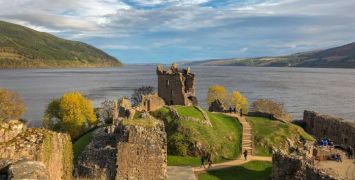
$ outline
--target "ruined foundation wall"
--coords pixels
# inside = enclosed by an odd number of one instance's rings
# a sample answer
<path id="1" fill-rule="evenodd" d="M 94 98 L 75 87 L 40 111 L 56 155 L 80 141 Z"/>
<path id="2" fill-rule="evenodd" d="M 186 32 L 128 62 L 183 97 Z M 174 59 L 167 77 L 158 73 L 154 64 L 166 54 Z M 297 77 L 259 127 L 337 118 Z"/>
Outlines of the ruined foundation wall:
<path id="1" fill-rule="evenodd" d="M 273 152 L 272 161 L 273 164 L 272 169 L 272 179 L 275 180 L 286 180 L 284 179 L 291 180 L 320 180 L 318 179 L 327 180 L 335 180 L 340 179 L 340 178 L 333 176 L 329 174 L 323 170 L 315 168 L 310 162 L 304 159 L 304 157 L 300 156 L 285 154 L 281 152 L 277 151 L 278 152 Z"/>
<path id="2" fill-rule="evenodd" d="M 95 130 L 92 141 L 85 149 L 82 153 L 78 158 L 78 162 L 75 168 L 75 176 L 79 179 L 114 179 L 116 174 L 116 156 L 117 150 L 116 146 L 117 142 L 117 135 L 113 132 L 115 128 L 114 126 L 108 126 L 110 127 L 105 127 Z"/>
<path id="3" fill-rule="evenodd" d="M 22 160 L 35 161 L 43 163 L 47 169 L 49 173 L 49 178 L 54 180 L 61 179 L 71 179 L 72 175 L 72 159 L 73 159 L 71 138 L 68 134 L 58 133 L 44 129 L 33 128 L 19 128 L 20 125 L 16 124 L 10 123 L 1 124 L 0 130 L 6 139 L 6 142 L 3 137 L 3 142 L 0 142 L 0 161 L 5 162 L 1 164 L 0 170 L 6 166 L 10 165 Z M 14 128 L 10 126 L 18 126 Z M 22 129 L 22 131 L 18 130 Z"/>
<path id="4" fill-rule="evenodd" d="M 147 111 L 145 112 L 153 111 L 157 110 L 161 108 L 165 105 L 165 103 L 163 99 L 159 97 L 157 93 L 153 94 L 145 95 L 142 96 L 142 100 L 138 106 L 137 109 L 139 111 Z"/>
<path id="5" fill-rule="evenodd" d="M 304 111 L 304 118 L 303 118 L 306 124 L 306 131 L 311 134 L 317 137 L 318 138 L 328 138 L 334 141 L 336 145 L 340 145 L 345 148 L 349 146 L 355 147 L 355 126 L 353 123 L 344 121 L 343 119 L 330 116 L 326 115 L 320 115 L 319 113 L 311 111 Z"/>
<path id="6" fill-rule="evenodd" d="M 117 146 L 118 151 L 117 154 L 117 174 L 116 179 L 149 179 L 153 180 L 166 179 L 167 177 L 167 136 L 164 129 L 164 124 L 161 122 L 159 122 L 153 126 L 148 127 L 131 125 L 122 126 L 120 130 L 123 133 L 121 137 Z"/>

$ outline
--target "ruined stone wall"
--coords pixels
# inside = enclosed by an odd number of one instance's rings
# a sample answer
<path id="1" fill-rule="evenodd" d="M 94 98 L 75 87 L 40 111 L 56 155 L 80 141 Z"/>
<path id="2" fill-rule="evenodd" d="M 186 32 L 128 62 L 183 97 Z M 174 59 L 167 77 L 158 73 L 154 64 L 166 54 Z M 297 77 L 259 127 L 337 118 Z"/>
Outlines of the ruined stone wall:
<path id="1" fill-rule="evenodd" d="M 157 66 L 158 84 L 158 95 L 164 100 L 167 105 L 197 105 L 197 99 L 195 95 L 195 75 L 191 73 L 187 70 L 178 71 L 177 67 L 172 66 L 170 70 L 166 70 L 161 66 Z"/>
<path id="2" fill-rule="evenodd" d="M 49 172 L 49 178 L 54 180 L 61 179 L 71 179 L 72 175 L 72 161 L 73 157 L 71 140 L 69 135 L 61 133 L 58 133 L 44 129 L 32 128 L 20 128 L 20 124 L 9 122 L 11 123 L 5 123 L 0 126 L 1 131 L 7 138 L 0 142 L 0 161 L 2 161 L 0 170 L 10 165 L 22 160 L 37 161 L 43 163 Z M 16 128 L 10 127 L 13 125 L 17 126 Z"/>
<path id="3" fill-rule="evenodd" d="M 115 179 L 116 171 L 116 161 L 117 147 L 116 149 L 117 141 L 117 137 L 118 135 L 114 133 L 115 129 L 114 125 L 109 127 L 105 127 L 97 129 L 94 133 L 92 141 L 85 149 L 82 153 L 78 158 L 78 162 L 75 168 L 75 176 L 80 179 Z"/>
<path id="4" fill-rule="evenodd" d="M 144 126 L 126 125 L 121 127 L 120 132 L 122 132 L 122 135 L 117 146 L 118 151 L 117 154 L 117 174 L 116 179 L 140 179 L 153 180 L 166 179 L 167 167 L 167 136 L 165 132 L 163 122 L 158 122 L 154 125 Z"/>
<path id="5" fill-rule="evenodd" d="M 164 100 L 158 96 L 159 95 L 155 93 L 155 94 L 144 95 L 142 96 L 142 100 L 138 106 L 137 109 L 139 111 L 147 111 L 145 112 L 153 111 L 157 110 L 163 107 L 165 104 Z"/>
<path id="6" fill-rule="evenodd" d="M 355 147 L 355 125 L 349 122 L 347 122 L 342 119 L 326 115 L 320 115 L 319 113 L 311 111 L 304 111 L 304 116 L 303 120 L 305 121 L 306 125 L 306 131 L 311 134 L 319 138 L 328 138 L 334 141 L 336 143 L 335 144 L 343 146 L 345 149 L 349 146 Z"/>
<path id="7" fill-rule="evenodd" d="M 117 126 L 112 125 L 112 126 L 101 128 L 95 131 L 92 142 L 88 145 L 78 159 L 78 163 L 75 168 L 75 175 L 77 179 L 107 179 L 111 180 L 116 179 L 166 179 L 167 153 L 167 138 L 164 128 L 164 124 L 156 120 L 156 124 L 149 124 L 148 127 L 139 125 L 141 123 L 145 124 L 145 122 L 140 122 L 136 125 L 123 125 L 122 123 L 127 121 L 131 122 L 140 121 L 145 121 L 145 119 L 141 119 L 139 120 L 125 120 Z"/>
<path id="8" fill-rule="evenodd" d="M 302 156 L 292 155 L 286 154 L 279 151 L 275 151 L 277 152 L 273 152 L 272 161 L 273 164 L 272 169 L 272 179 L 275 180 L 320 180 L 318 179 L 327 180 L 332 180 L 341 179 L 338 177 L 336 177 L 329 174 L 323 170 L 319 169 L 315 167 L 308 161 Z"/>

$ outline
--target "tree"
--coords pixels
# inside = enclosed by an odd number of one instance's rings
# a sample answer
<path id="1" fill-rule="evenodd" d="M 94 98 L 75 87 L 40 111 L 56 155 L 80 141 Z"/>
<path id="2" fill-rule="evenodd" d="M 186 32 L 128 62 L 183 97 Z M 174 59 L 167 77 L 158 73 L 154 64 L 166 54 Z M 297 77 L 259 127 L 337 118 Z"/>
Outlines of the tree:
<path id="1" fill-rule="evenodd" d="M 224 86 L 216 85 L 212 85 L 214 86 L 210 86 L 208 90 L 207 99 L 208 105 L 210 106 L 213 101 L 218 100 L 225 105 L 227 100 L 227 91 Z"/>
<path id="2" fill-rule="evenodd" d="M 134 92 L 131 97 L 131 101 L 133 106 L 138 106 L 138 105 L 142 100 L 143 95 L 146 95 L 153 94 L 155 90 L 154 91 L 154 87 L 148 86 L 142 86 L 142 87 L 135 89 Z"/>
<path id="3" fill-rule="evenodd" d="M 231 105 L 235 107 L 236 109 L 236 110 L 240 111 L 242 108 L 242 110 L 244 113 L 248 112 L 249 109 L 248 104 L 248 99 L 242 95 L 239 91 L 236 90 L 232 92 L 231 99 Z"/>
<path id="4" fill-rule="evenodd" d="M 104 122 L 108 124 L 108 123 L 112 123 L 113 119 L 113 112 L 115 107 L 115 101 L 113 100 L 104 99 L 106 100 L 102 102 L 100 108 L 98 108 L 97 113 L 98 113 L 98 117 L 100 120 L 100 121 Z"/>
<path id="5" fill-rule="evenodd" d="M 92 126 L 97 124 L 97 119 L 93 107 L 92 102 L 84 97 L 78 92 L 69 92 L 71 93 L 66 93 L 59 99 L 54 99 L 47 107 L 43 120 L 43 126 L 49 129 L 66 132 L 70 134 L 72 138 L 78 137 L 85 129 Z"/>
<path id="6" fill-rule="evenodd" d="M 292 120 L 292 116 L 288 113 L 283 104 L 273 100 L 269 99 L 258 99 L 252 103 L 252 110 L 254 111 L 272 114 L 277 118 L 283 120 L 288 121 Z"/>
<path id="7" fill-rule="evenodd" d="M 26 109 L 25 105 L 23 101 L 20 96 L 16 93 L 10 91 L 6 89 L 0 89 L 0 122 L 11 119 L 17 119 L 21 117 L 24 113 Z"/>

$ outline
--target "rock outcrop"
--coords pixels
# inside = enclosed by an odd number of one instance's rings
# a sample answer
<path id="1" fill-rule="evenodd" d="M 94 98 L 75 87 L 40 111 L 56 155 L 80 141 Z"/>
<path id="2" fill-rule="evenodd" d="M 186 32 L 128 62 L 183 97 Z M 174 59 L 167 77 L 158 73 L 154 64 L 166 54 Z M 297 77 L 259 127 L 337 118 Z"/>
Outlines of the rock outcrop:
<path id="1" fill-rule="evenodd" d="M 195 74 L 191 73 L 190 68 L 184 69 L 180 71 L 175 63 L 173 64 L 169 70 L 165 70 L 163 66 L 159 65 L 156 70 L 158 77 L 158 95 L 164 100 L 166 105 L 187 105 L 185 106 L 193 105 L 197 105 L 197 99 L 195 93 L 196 87 L 195 78 Z"/>
<path id="2" fill-rule="evenodd" d="M 319 113 L 311 111 L 304 111 L 304 117 L 303 119 L 306 124 L 306 131 L 311 134 L 317 137 L 318 138 L 328 138 L 334 141 L 336 145 L 342 146 L 343 148 L 347 148 L 350 146 L 355 147 L 355 124 L 343 120 L 343 119 L 330 116 L 326 115 L 320 115 Z"/>
<path id="3" fill-rule="evenodd" d="M 12 176 L 17 177 L 16 172 L 20 172 L 18 167 L 28 167 L 23 171 L 31 169 L 31 164 L 33 164 L 33 169 L 40 167 L 39 163 L 43 164 L 49 173 L 48 176 L 50 180 L 65 179 L 71 179 L 72 175 L 72 161 L 73 157 L 71 140 L 69 135 L 61 133 L 58 133 L 44 129 L 32 128 L 28 128 L 21 122 L 16 120 L 5 123 L 0 123 L 0 131 L 2 136 L 0 136 L 0 172 L 2 172 L 10 167 L 8 174 Z M 17 164 L 18 162 L 25 161 L 23 160 L 29 161 L 26 163 Z"/>
<path id="4" fill-rule="evenodd" d="M 321 169 L 316 168 L 305 156 L 301 156 L 297 155 L 283 153 L 279 151 L 274 151 L 276 152 L 273 152 L 272 160 L 273 164 L 272 169 L 272 179 L 275 180 L 321 180 L 319 179 L 326 180 L 334 180 L 341 179 L 341 178 L 328 174 L 327 172 Z"/>

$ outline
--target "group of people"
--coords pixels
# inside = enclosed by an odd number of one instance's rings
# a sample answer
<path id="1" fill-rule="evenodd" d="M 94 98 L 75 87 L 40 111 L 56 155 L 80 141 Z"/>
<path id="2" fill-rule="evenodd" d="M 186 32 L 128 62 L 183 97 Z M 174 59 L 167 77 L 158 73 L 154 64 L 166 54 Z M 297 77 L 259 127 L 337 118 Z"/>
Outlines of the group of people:
<path id="1" fill-rule="evenodd" d="M 207 168 L 205 166 L 205 161 L 207 158 L 208 168 L 212 167 L 212 158 L 211 154 L 209 154 L 206 156 L 202 155 L 201 158 L 201 163 L 200 168 L 205 167 L 203 168 Z"/>
<path id="2" fill-rule="evenodd" d="M 235 107 L 233 109 L 230 105 L 229 110 L 227 110 L 224 112 L 228 111 L 226 112 L 233 113 L 237 113 L 237 111 Z M 241 108 L 239 111 L 240 116 L 243 116 L 243 111 Z"/>
<path id="3" fill-rule="evenodd" d="M 325 147 L 329 147 L 330 148 L 334 146 L 334 142 L 328 139 L 328 138 L 324 138 L 318 141 L 321 146 Z"/>

